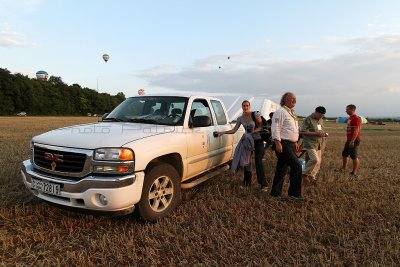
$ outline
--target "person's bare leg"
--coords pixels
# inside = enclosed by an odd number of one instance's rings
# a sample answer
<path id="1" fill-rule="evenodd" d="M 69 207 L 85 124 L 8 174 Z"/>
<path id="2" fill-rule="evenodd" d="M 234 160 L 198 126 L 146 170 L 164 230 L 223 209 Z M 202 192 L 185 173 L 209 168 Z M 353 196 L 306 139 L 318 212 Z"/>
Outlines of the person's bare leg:
<path id="1" fill-rule="evenodd" d="M 353 169 L 352 173 L 357 174 L 357 172 L 359 168 L 360 162 L 358 158 L 357 158 L 353 160 Z"/>
<path id="2" fill-rule="evenodd" d="M 343 157 L 343 160 L 342 169 L 345 170 L 347 166 L 348 158 L 349 157 Z"/>

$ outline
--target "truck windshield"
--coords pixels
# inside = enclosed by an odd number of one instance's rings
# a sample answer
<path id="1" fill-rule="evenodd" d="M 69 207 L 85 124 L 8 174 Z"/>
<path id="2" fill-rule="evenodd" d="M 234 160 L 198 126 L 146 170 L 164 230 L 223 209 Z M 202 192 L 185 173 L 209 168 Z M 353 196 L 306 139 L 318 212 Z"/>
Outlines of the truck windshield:
<path id="1" fill-rule="evenodd" d="M 136 97 L 128 98 L 114 109 L 103 121 L 115 121 L 153 124 L 168 125 L 177 125 L 175 126 L 183 125 L 184 116 L 187 106 L 188 98 L 184 97 L 156 96 L 142 96 Z"/>

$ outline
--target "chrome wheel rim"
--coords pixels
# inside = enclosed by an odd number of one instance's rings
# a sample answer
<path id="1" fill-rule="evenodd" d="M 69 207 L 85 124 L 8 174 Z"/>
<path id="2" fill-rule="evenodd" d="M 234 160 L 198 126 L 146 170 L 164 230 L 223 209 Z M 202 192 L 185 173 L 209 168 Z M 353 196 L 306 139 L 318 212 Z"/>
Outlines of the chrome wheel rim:
<path id="1" fill-rule="evenodd" d="M 166 176 L 161 176 L 157 178 L 156 178 L 152 185 L 151 185 L 148 196 L 149 204 L 152 210 L 156 212 L 161 212 L 168 208 L 172 201 L 174 189 L 173 184 L 170 178 Z"/>

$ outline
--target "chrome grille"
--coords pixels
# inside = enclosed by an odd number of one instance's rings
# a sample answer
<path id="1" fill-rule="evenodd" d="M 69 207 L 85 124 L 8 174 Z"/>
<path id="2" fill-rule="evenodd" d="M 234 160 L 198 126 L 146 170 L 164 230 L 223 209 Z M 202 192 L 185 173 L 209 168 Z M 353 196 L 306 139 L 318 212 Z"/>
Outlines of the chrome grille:
<path id="1" fill-rule="evenodd" d="M 45 159 L 45 154 L 47 153 L 59 155 L 62 155 L 62 162 L 55 162 L 56 165 L 54 171 L 58 172 L 79 173 L 83 171 L 86 159 L 86 154 L 77 153 L 62 151 L 52 150 L 47 148 L 35 146 L 34 149 L 34 163 L 40 167 L 48 170 L 52 170 L 51 165 L 53 161 L 51 160 Z"/>

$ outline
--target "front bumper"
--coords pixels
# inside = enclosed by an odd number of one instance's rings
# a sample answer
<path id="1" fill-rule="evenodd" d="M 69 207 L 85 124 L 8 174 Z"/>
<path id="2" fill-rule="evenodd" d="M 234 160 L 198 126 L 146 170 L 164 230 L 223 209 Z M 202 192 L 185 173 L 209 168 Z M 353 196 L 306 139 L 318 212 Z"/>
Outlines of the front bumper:
<path id="1" fill-rule="evenodd" d="M 68 180 L 68 177 L 57 177 L 44 173 L 36 171 L 29 160 L 25 160 L 20 174 L 25 185 L 35 196 L 52 203 L 72 208 L 76 208 L 95 211 L 108 212 L 127 213 L 132 212 L 136 203 L 138 203 L 141 197 L 144 178 L 144 172 L 139 172 L 124 176 L 111 176 L 107 177 L 103 176 L 88 176 L 78 181 L 74 180 Z M 53 195 L 41 192 L 32 188 L 32 178 L 46 182 L 60 185 L 61 190 L 59 195 Z M 100 194 L 106 197 L 107 201 L 106 205 L 102 204 L 99 198 Z"/>

